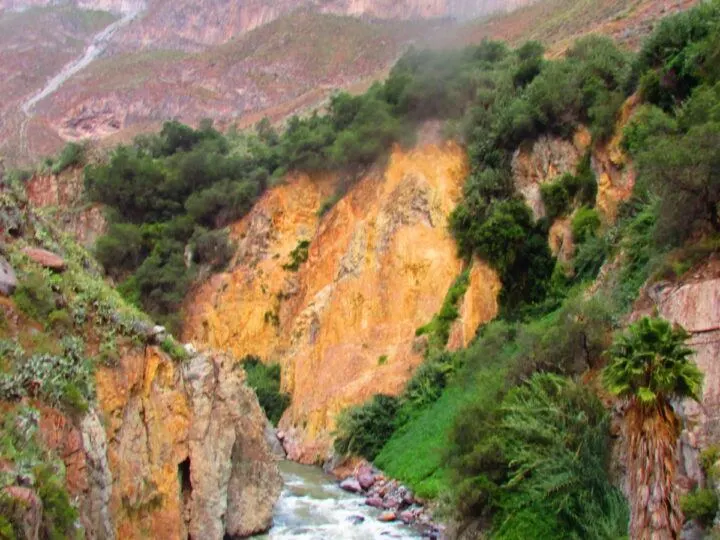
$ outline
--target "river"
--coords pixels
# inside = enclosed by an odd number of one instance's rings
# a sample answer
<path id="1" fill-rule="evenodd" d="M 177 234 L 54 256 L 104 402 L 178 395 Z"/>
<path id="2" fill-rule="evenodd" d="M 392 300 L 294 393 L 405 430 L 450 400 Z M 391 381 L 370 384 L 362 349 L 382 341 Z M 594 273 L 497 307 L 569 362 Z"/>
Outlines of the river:
<path id="1" fill-rule="evenodd" d="M 422 538 L 419 533 L 401 523 L 381 523 L 377 519 L 381 512 L 364 504 L 364 498 L 341 490 L 333 479 L 317 467 L 307 466 L 288 461 L 284 461 L 279 464 L 284 481 L 284 488 L 275 509 L 274 525 L 268 533 L 256 538 L 307 540 L 330 540 L 415 539 Z"/>

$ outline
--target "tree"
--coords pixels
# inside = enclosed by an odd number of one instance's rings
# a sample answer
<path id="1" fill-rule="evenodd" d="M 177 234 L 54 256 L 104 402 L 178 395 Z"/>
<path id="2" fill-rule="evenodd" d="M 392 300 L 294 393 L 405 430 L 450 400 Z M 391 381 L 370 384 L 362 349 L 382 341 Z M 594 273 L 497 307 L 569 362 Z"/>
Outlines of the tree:
<path id="1" fill-rule="evenodd" d="M 671 405 L 671 400 L 677 398 L 690 398 L 699 401 L 703 375 L 690 359 L 693 351 L 684 344 L 690 334 L 678 326 L 672 327 L 667 320 L 645 317 L 631 326 L 625 334 L 620 336 L 610 349 L 610 361 L 603 373 L 603 383 L 606 389 L 626 402 L 625 423 L 628 449 L 627 458 L 631 507 L 630 537 L 634 539 L 678 539 L 683 522 L 683 516 L 674 486 L 676 442 L 680 432 L 680 422 Z"/>
<path id="2" fill-rule="evenodd" d="M 642 178 L 657 194 L 661 200 L 658 218 L 658 233 L 660 241 L 682 242 L 694 231 L 696 225 L 704 223 L 710 225 L 715 232 L 720 232 L 720 217 L 717 212 L 720 202 L 720 154 L 717 150 L 720 146 L 720 122 L 707 122 L 709 123 L 691 127 L 686 134 L 651 138 L 645 151 L 638 156 L 638 168 Z"/>

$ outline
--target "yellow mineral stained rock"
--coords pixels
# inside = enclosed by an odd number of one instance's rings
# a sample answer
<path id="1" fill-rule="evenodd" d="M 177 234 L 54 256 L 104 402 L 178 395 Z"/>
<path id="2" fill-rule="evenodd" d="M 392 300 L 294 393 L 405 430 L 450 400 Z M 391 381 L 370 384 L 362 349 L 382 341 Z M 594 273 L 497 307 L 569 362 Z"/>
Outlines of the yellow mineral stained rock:
<path id="1" fill-rule="evenodd" d="M 474 337 L 479 326 L 483 323 L 492 319 L 498 313 L 498 297 L 501 290 L 501 283 L 496 273 L 485 263 L 479 260 L 475 260 L 470 273 L 470 280 L 468 289 L 471 293 L 465 295 L 459 308 L 460 316 L 452 325 L 447 347 L 450 350 L 457 350 L 468 346 L 470 342 Z"/>
<path id="2" fill-rule="evenodd" d="M 271 523 L 273 506 L 281 490 L 282 481 L 265 436 L 266 421 L 253 391 L 244 385 L 244 370 L 236 369 L 230 357 L 219 353 L 195 354 L 179 366 L 155 346 L 122 355 L 119 367 L 101 367 L 96 374 L 98 403 L 104 421 L 107 444 L 107 461 L 111 474 L 112 488 L 108 504 L 116 538 L 129 539 L 149 538 L 178 539 L 192 537 L 219 540 L 225 537 L 243 537 L 266 530 Z"/>
<path id="3" fill-rule="evenodd" d="M 554 221 L 548 233 L 548 238 L 549 246 L 553 255 L 562 263 L 566 264 L 571 261 L 575 251 L 575 246 L 572 232 L 571 221 L 569 218 L 561 218 Z"/>
<path id="4" fill-rule="evenodd" d="M 108 460 L 113 477 L 113 486 L 110 504 L 118 538 L 181 538 L 185 526 L 181 518 L 182 501 L 178 495 L 178 465 L 188 456 L 185 441 L 189 427 L 189 412 L 187 400 L 179 382 L 180 376 L 173 363 L 153 348 L 147 348 L 146 353 L 140 352 L 124 357 L 119 368 L 101 368 L 96 375 L 98 401 L 107 425 Z"/>
<path id="5" fill-rule="evenodd" d="M 309 463 L 326 457 L 336 415 L 343 407 L 363 402 L 375 393 L 398 394 L 422 358 L 422 350 L 414 346 L 416 329 L 428 322 L 440 307 L 448 289 L 463 268 L 447 226 L 447 217 L 459 198 L 467 172 L 466 153 L 455 143 L 427 144 L 408 152 L 395 148 L 384 171 L 374 170 L 358 181 L 345 197 L 320 219 L 317 214 L 323 200 L 334 193 L 338 178 L 294 176 L 284 185 L 272 189 L 232 231 L 240 249 L 231 269 L 200 287 L 187 300 L 185 341 L 232 351 L 238 357 L 253 353 L 268 361 L 280 362 L 283 368 L 283 387 L 292 393 L 292 403 L 281 422 L 292 458 Z M 477 325 L 496 316 L 497 276 L 481 263 L 476 265 L 463 307 L 469 318 L 463 324 L 461 342 L 466 343 Z M 308 261 L 295 272 L 287 268 L 292 252 L 301 240 L 309 241 Z"/>

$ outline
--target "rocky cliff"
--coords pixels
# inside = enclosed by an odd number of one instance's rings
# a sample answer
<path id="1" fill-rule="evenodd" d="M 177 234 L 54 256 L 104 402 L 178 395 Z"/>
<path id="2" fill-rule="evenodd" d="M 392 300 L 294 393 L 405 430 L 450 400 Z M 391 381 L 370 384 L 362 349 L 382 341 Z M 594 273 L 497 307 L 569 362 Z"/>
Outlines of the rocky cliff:
<path id="1" fill-rule="evenodd" d="M 45 214 L 50 216 L 62 230 L 72 235 L 74 239 L 82 245 L 89 248 L 93 246 L 98 237 L 105 232 L 107 224 L 100 205 L 89 203 L 84 197 L 83 169 L 74 167 L 57 174 L 35 174 L 27 182 L 25 189 L 29 203 L 35 208 L 43 210 Z"/>
<path id="2" fill-rule="evenodd" d="M 1 490 L 28 507 L 22 518 L 28 532 L 43 530 L 43 512 L 49 513 L 48 524 L 61 519 L 54 512 L 71 512 L 61 505 L 65 490 L 75 504 L 87 538 L 204 538 L 215 539 L 243 537 L 266 530 L 271 524 L 273 507 L 283 484 L 266 435 L 267 421 L 254 392 L 245 385 L 245 373 L 233 357 L 211 351 L 200 352 L 184 348 L 122 300 L 103 279 L 91 257 L 59 229 L 62 223 L 33 208 L 29 201 L 61 203 L 74 189 L 58 187 L 56 177 L 37 177 L 28 184 L 29 198 L 17 183 L 0 184 L 0 418 L 5 443 L 0 450 Z M 35 463 L 47 463 L 51 478 L 36 476 Z M 38 447 L 30 434 L 37 430 Z M 11 435 L 16 424 L 21 435 Z"/>
<path id="3" fill-rule="evenodd" d="M 645 288 L 630 319 L 635 320 L 643 316 L 656 314 L 685 328 L 691 335 L 688 344 L 695 352 L 693 359 L 704 375 L 702 401 L 698 403 L 688 399 L 674 405 L 683 419 L 683 429 L 679 443 L 679 485 L 682 490 L 687 491 L 698 486 L 703 487 L 705 479 L 699 458 L 701 451 L 711 446 L 720 444 L 720 367 L 717 360 L 720 356 L 720 259 L 716 256 L 690 270 L 682 279 L 673 283 L 664 281 L 653 283 Z"/>
<path id="4" fill-rule="evenodd" d="M 282 363 L 284 388 L 292 394 L 292 403 L 281 422 L 289 457 L 310 463 L 326 458 L 336 415 L 345 406 L 360 403 L 375 393 L 398 394 L 424 356 L 424 341 L 415 337 L 416 329 L 429 321 L 438 310 L 450 285 L 462 270 L 455 243 L 447 229 L 446 217 L 454 206 L 468 170 L 464 151 L 455 144 L 426 144 L 409 151 L 394 149 L 386 167 L 370 171 L 321 219 L 317 214 L 324 200 L 335 191 L 340 178 L 296 176 L 266 194 L 249 215 L 232 228 L 239 245 L 238 254 L 229 272 L 216 276 L 192 293 L 187 302 L 186 340 L 232 351 L 238 357 L 251 354 Z M 481 262 L 475 262 L 461 309 L 462 317 L 452 330 L 451 346 L 458 347 L 467 345 L 479 324 L 496 316 L 499 287 L 497 275 Z M 293 272 L 293 252 L 305 245 L 308 260 Z"/>
<path id="5" fill-rule="evenodd" d="M 271 525 L 272 509 L 281 489 L 281 480 L 264 435 L 265 419 L 253 391 L 244 386 L 244 373 L 230 357 L 209 353 L 196 355 L 180 367 L 157 349 L 150 346 L 145 351 L 123 357 L 118 368 L 101 368 L 97 375 L 99 407 L 105 422 L 108 443 L 107 458 L 112 478 L 109 500 L 109 513 L 113 518 L 117 538 L 218 538 L 228 537 L 244 537 L 267 529 Z"/>

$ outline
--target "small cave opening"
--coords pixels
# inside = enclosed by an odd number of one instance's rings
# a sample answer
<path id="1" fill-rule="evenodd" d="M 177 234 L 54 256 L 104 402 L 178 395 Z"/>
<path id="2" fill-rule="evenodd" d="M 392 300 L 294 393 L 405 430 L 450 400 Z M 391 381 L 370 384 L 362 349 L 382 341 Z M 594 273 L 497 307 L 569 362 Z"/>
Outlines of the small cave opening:
<path id="1" fill-rule="evenodd" d="M 184 497 L 188 497 L 192 492 L 191 469 L 191 465 L 190 458 L 188 457 L 178 465 L 178 475 L 180 483 L 182 493 Z"/>
<path id="2" fill-rule="evenodd" d="M 191 462 L 189 457 L 178 464 L 178 479 L 180 490 L 180 496 L 183 510 L 184 532 L 181 536 L 189 540 L 193 540 L 191 535 L 188 533 L 189 529 L 191 514 L 190 505 L 192 492 L 191 469 Z"/>

